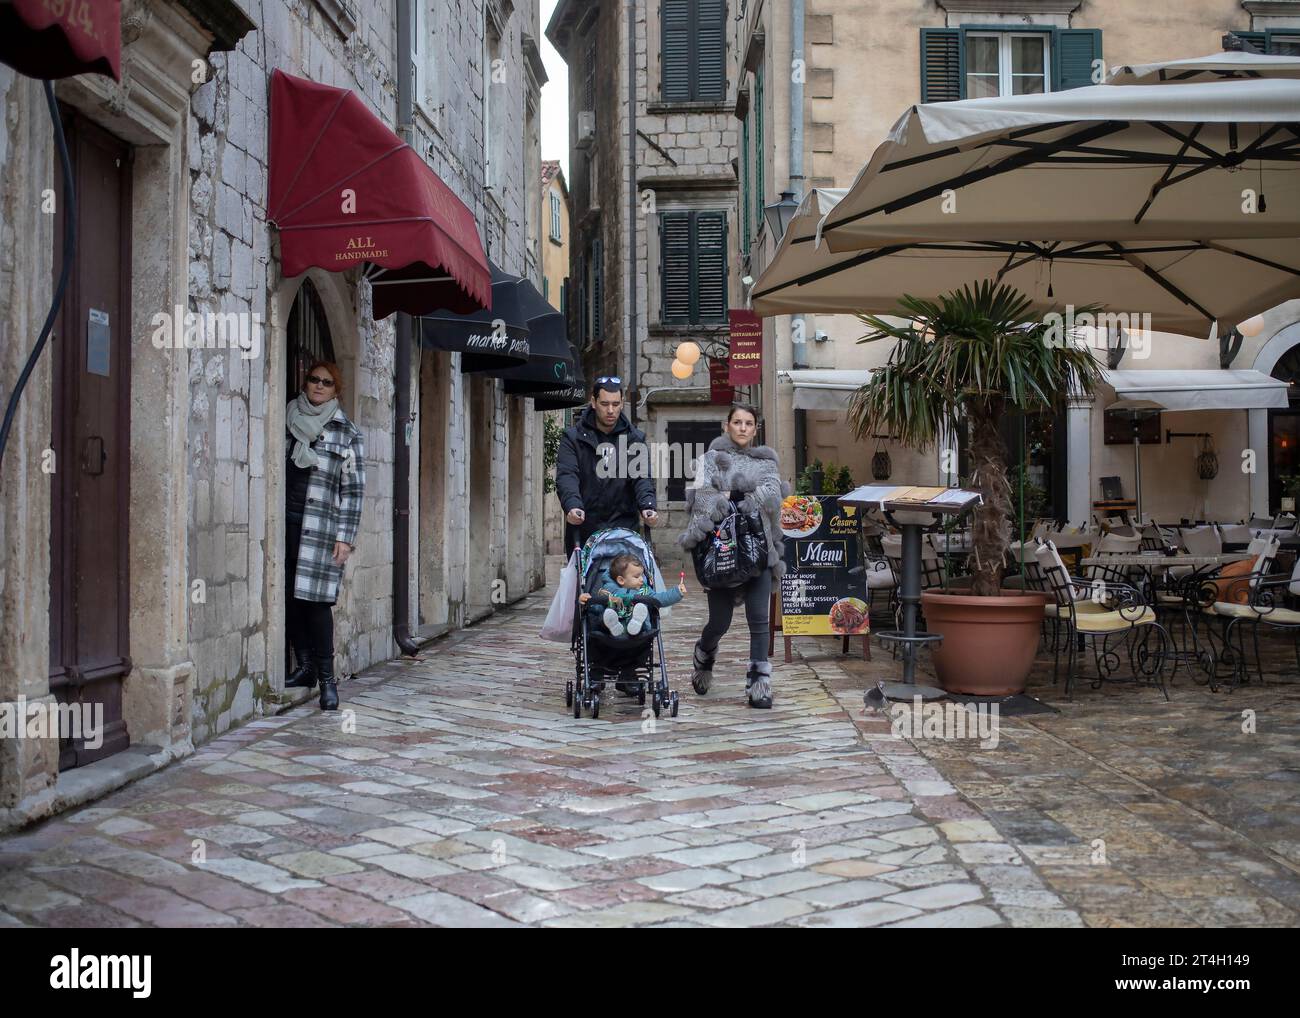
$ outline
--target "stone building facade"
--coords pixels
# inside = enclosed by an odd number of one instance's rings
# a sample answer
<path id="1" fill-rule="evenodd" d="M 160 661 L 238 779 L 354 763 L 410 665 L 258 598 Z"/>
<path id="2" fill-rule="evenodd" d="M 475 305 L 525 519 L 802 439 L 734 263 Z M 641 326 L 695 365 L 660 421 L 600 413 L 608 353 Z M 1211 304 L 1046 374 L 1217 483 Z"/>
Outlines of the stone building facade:
<path id="1" fill-rule="evenodd" d="M 569 67 L 570 175 L 573 227 L 570 259 L 572 332 L 581 338 L 587 378 L 613 373 L 630 380 L 631 414 L 653 442 L 695 444 L 718 435 L 722 410 L 710 404 L 707 357 L 700 358 L 690 379 L 676 380 L 669 371 L 678 344 L 690 339 L 722 359 L 728 346 L 727 309 L 740 306 L 742 288 L 737 263 L 721 249 L 709 264 L 707 293 L 690 290 L 695 264 L 676 259 L 689 257 L 697 237 L 731 237 L 738 228 L 735 161 L 739 136 L 735 115 L 736 81 L 726 67 L 736 0 L 646 0 L 634 6 L 631 26 L 626 5 L 577 0 L 560 0 L 546 33 Z M 666 514 L 661 530 L 674 534 L 683 522 L 682 475 L 659 478 L 659 502 Z M 629 67 L 635 82 L 634 104 L 629 110 Z M 676 554 L 671 540 L 659 541 L 665 552 Z M 666 265 L 674 285 L 665 289 Z"/>
<path id="2" fill-rule="evenodd" d="M 427 0 L 360 7 L 336 0 L 277 0 L 260 4 L 128 0 L 123 6 L 122 82 L 88 74 L 56 83 L 71 137 L 114 153 L 124 183 L 119 229 L 124 299 L 108 319 L 121 425 L 97 440 L 124 502 L 107 539 L 120 545 L 96 587 L 83 583 L 79 569 L 96 532 L 65 496 L 96 498 L 94 483 L 58 471 L 85 469 L 88 453 L 51 462 L 51 453 L 80 410 L 67 400 L 58 350 L 81 332 L 56 333 L 23 394 L 0 481 L 0 705 L 93 699 L 102 665 L 61 664 L 102 613 L 122 615 L 112 637 L 118 752 L 100 759 L 50 738 L 0 739 L 0 827 L 28 822 L 154 769 L 224 730 L 292 703 L 284 682 L 284 407 L 293 394 L 289 346 L 309 316 L 316 342 L 325 335 L 346 382 L 342 406 L 365 434 L 367 487 L 360 534 L 334 610 L 337 672 L 345 676 L 394 655 L 394 526 L 409 526 L 408 630 L 419 639 L 467 624 L 542 583 L 541 415 L 490 377 L 460 374 L 458 354 L 412 347 L 409 421 L 395 422 L 395 315 L 376 322 L 363 269 L 282 278 L 276 229 L 267 222 L 269 80 L 274 69 L 353 91 L 379 119 L 402 135 L 473 213 L 490 259 L 541 286 L 538 13 L 537 0 Z M 40 84 L 0 66 L 5 123 L 0 155 L 0 389 L 7 399 L 50 303 L 58 217 L 41 213 L 43 195 L 59 192 L 57 160 Z M 233 345 L 170 345 L 158 325 L 178 311 L 252 323 L 254 355 Z M 398 442 L 410 442 L 410 515 L 394 513 L 394 466 Z M 398 125 L 397 77 L 408 57 L 417 68 L 414 123 Z M 81 216 L 83 245 L 97 237 L 97 203 L 88 192 Z M 71 514 L 78 551 L 51 551 Z M 410 17 L 412 53 L 399 52 L 398 17 Z"/>
<path id="3" fill-rule="evenodd" d="M 1204 55 L 1222 50 L 1226 37 L 1237 36 L 1273 53 L 1300 52 L 1300 2 L 1290 0 L 1189 0 L 1176 4 L 1153 4 L 1132 0 L 879 0 L 866 18 L 853 0 L 750 0 L 734 23 L 728 70 L 748 99 L 736 107 L 742 122 L 740 199 L 755 211 L 789 189 L 799 201 L 813 188 L 848 188 L 898 118 L 912 103 L 964 97 L 960 92 L 925 94 L 922 69 L 923 33 L 945 32 L 955 55 L 972 31 L 1004 49 L 1012 34 L 1038 42 L 1049 90 L 1091 83 L 1085 76 L 1062 81 L 1062 40 L 1071 38 L 1107 67 Z M 817 459 L 849 465 L 858 484 L 871 481 L 871 459 L 879 447 L 891 453 L 894 481 L 925 484 L 948 483 L 936 450 L 913 450 L 885 440 L 858 442 L 847 428 L 843 411 L 794 411 L 791 385 L 777 380 L 776 372 L 793 368 L 862 370 L 878 366 L 890 356 L 888 343 L 858 344 L 866 329 L 853 315 L 810 314 L 765 319 L 764 410 L 771 440 L 785 465 Z M 1102 415 L 1082 405 L 1068 409 L 1064 428 L 1055 429 L 1058 517 L 1077 525 L 1086 522 L 1102 476 L 1121 475 L 1128 491 L 1134 491 L 1131 450 L 1103 443 Z M 1249 484 L 1194 491 L 1184 459 L 1164 455 L 1144 469 L 1146 487 L 1156 494 L 1149 508 L 1169 520 L 1189 513 L 1223 521 L 1267 513 L 1271 501 L 1263 471 Z M 1251 411 L 1250 434 L 1240 414 L 1187 415 L 1175 430 L 1213 432 L 1220 450 L 1267 446 L 1265 411 Z M 1152 360 L 1124 367 L 1218 368 L 1217 344 L 1169 335 L 1156 345 Z M 1246 343 L 1233 366 L 1271 372 L 1279 353 L 1254 358 L 1273 336 L 1296 327 L 1294 310 L 1285 305 L 1266 314 L 1264 334 Z M 748 246 L 738 234 L 731 253 L 757 280 L 780 241 L 754 219 Z M 795 80 L 802 82 L 802 142 L 797 150 L 791 129 Z M 796 50 L 794 28 L 801 13 L 802 50 Z"/>

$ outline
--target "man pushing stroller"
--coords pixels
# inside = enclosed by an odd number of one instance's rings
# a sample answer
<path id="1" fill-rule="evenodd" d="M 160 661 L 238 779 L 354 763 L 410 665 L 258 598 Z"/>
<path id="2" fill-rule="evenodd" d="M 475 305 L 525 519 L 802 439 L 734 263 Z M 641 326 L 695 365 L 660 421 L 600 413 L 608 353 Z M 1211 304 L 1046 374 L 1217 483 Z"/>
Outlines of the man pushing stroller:
<path id="1" fill-rule="evenodd" d="M 657 620 L 650 619 L 650 607 L 667 608 L 681 601 L 687 592 L 684 582 L 680 582 L 677 588 L 658 592 L 647 579 L 644 564 L 634 555 L 625 553 L 616 556 L 600 571 L 596 593 L 583 593 L 578 600 L 586 608 L 594 623 L 600 622 L 612 636 L 636 636 L 642 632 L 653 633 L 657 627 Z"/>

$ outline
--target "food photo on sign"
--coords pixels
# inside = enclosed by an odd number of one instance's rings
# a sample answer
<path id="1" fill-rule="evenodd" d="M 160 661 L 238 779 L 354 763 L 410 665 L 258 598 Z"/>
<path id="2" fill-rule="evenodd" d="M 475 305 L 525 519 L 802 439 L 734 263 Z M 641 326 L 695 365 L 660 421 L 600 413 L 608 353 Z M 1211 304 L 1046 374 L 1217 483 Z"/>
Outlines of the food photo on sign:
<path id="1" fill-rule="evenodd" d="M 837 496 L 790 495 L 783 500 L 781 522 L 786 570 L 781 583 L 782 632 L 786 636 L 813 635 L 864 635 L 870 630 L 864 575 L 860 569 L 860 517 L 856 507 L 842 506 Z"/>

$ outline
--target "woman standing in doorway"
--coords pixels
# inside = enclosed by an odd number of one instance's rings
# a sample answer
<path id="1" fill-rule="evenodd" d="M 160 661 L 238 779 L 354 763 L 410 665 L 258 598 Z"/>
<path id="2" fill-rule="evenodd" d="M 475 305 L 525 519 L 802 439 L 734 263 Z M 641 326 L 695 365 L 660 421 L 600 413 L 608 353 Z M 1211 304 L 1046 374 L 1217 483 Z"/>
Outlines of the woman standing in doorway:
<path id="1" fill-rule="evenodd" d="M 712 670 L 720 640 L 730 627 L 735 606 L 743 602 L 749 631 L 749 665 L 745 681 L 749 706 L 766 709 L 772 707 L 771 666 L 768 657 L 770 597 L 773 583 L 784 573 L 780 520 L 782 500 L 791 488 L 781 480 L 777 454 L 771 448 L 755 444 L 759 417 L 756 408 L 746 405 L 733 405 L 728 415 L 722 435 L 711 443 L 708 452 L 697 461 L 694 487 L 687 488 L 687 503 L 692 518 L 679 543 L 688 550 L 706 538 L 725 517 L 733 500 L 744 513 L 759 511 L 764 523 L 768 547 L 767 567 L 740 587 L 707 590 L 709 617 L 694 650 L 692 684 L 697 693 L 705 694 L 712 683 Z"/>
<path id="2" fill-rule="evenodd" d="M 363 436 L 340 406 L 343 379 L 335 363 L 320 361 L 309 368 L 303 389 L 286 409 L 286 569 L 287 583 L 286 626 L 297 664 L 285 686 L 310 688 L 320 683 L 320 709 L 336 710 L 339 702 L 335 675 L 332 612 L 345 564 L 353 551 L 360 520 L 365 481 Z"/>

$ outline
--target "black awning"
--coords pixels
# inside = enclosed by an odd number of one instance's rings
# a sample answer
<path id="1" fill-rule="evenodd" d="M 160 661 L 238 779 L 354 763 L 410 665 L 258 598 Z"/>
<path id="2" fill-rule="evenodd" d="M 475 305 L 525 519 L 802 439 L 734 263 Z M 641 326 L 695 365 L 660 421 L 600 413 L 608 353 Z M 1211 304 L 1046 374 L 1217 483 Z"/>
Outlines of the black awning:
<path id="1" fill-rule="evenodd" d="M 504 380 L 506 393 L 514 395 L 530 395 L 572 388 L 576 378 L 564 316 L 547 302 L 530 283 L 525 281 L 518 290 L 521 305 L 528 325 L 530 349 L 527 363 L 521 366 L 493 370 L 488 373 Z"/>
<path id="2" fill-rule="evenodd" d="M 484 372 L 527 365 L 530 351 L 530 332 L 521 298 L 524 289 L 533 290 L 530 283 L 491 264 L 491 308 L 468 314 L 442 312 L 418 317 L 421 344 L 429 348 L 461 353 L 461 373 Z"/>
<path id="3" fill-rule="evenodd" d="M 534 410 L 543 411 L 567 409 L 585 405 L 590 397 L 586 381 L 582 369 L 581 360 L 575 348 L 570 344 L 570 361 L 573 367 L 572 376 L 569 380 L 570 384 L 564 388 L 534 394 Z"/>

